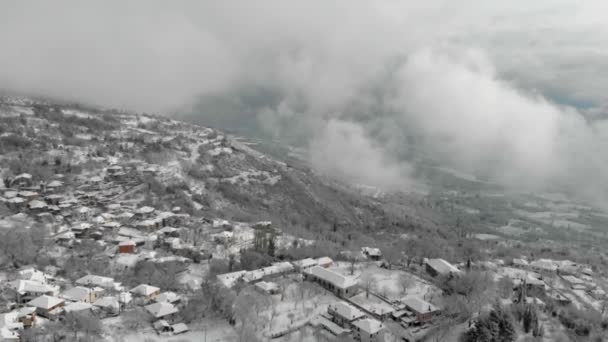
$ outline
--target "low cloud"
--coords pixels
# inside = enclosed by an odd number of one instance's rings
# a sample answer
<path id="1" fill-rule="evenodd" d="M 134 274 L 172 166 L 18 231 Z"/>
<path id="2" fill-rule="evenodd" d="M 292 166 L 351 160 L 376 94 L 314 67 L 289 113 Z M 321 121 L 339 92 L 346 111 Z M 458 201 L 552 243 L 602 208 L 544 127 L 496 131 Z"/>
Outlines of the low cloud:
<path id="1" fill-rule="evenodd" d="M 71 0 L 55 2 L 9 0 L 0 7 L 0 87 L 8 89 L 130 110 L 172 113 L 189 108 L 205 124 L 221 114 L 225 128 L 255 127 L 255 132 L 308 147 L 313 166 L 355 182 L 390 188 L 408 188 L 412 183 L 412 172 L 420 158 L 430 158 L 440 163 L 481 174 L 506 184 L 535 189 L 557 187 L 600 198 L 607 188 L 608 158 L 603 156 L 608 136 L 605 116 L 608 63 L 608 25 L 602 16 L 608 5 L 602 1 L 513 1 L 504 4 L 475 0 L 461 2 L 445 1 L 332 1 L 232 3 L 207 1 L 158 2 L 154 1 L 108 1 L 94 4 Z"/>

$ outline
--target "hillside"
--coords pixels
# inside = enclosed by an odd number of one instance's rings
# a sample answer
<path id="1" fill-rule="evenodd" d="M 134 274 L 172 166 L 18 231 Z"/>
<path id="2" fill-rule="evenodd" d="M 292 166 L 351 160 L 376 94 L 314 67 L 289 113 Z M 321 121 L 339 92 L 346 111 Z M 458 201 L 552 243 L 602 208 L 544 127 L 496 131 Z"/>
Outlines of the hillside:
<path id="1" fill-rule="evenodd" d="M 2 116 L 0 144 L 3 177 L 27 172 L 33 175 L 35 181 L 44 181 L 59 173 L 67 178 L 76 177 L 103 176 L 104 169 L 112 165 L 123 165 L 135 168 L 156 170 L 155 176 L 148 179 L 149 188 L 129 193 L 131 198 L 143 196 L 145 201 L 168 210 L 175 206 L 180 206 L 193 215 L 211 218 L 220 217 L 227 219 L 246 222 L 269 220 L 276 223 L 283 229 L 303 235 L 313 232 L 318 233 L 337 225 L 352 231 L 376 231 L 382 222 L 390 222 L 403 226 L 412 224 L 434 226 L 431 221 L 421 216 L 409 205 L 385 210 L 386 198 L 381 196 L 367 196 L 360 190 L 316 173 L 299 160 L 277 160 L 255 150 L 255 145 L 237 137 L 226 135 L 220 131 L 162 117 L 131 114 L 8 97 L 0 105 L 0 112 Z"/>

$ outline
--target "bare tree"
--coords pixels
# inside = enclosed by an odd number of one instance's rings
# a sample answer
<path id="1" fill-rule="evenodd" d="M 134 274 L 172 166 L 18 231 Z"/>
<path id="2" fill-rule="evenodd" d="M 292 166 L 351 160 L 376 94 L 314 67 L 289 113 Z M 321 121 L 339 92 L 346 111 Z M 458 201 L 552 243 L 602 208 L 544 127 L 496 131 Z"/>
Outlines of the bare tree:
<path id="1" fill-rule="evenodd" d="M 393 265 L 397 264 L 401 261 L 402 257 L 402 252 L 400 247 L 396 245 L 392 245 L 387 247 L 382 250 L 382 254 L 385 261 L 388 266 L 388 269 L 391 269 Z"/>
<path id="2" fill-rule="evenodd" d="M 370 297 L 369 296 L 369 293 L 375 290 L 376 283 L 375 279 L 371 273 L 365 273 L 361 275 L 359 284 L 360 283 L 366 294 L 366 298 Z"/>
<path id="3" fill-rule="evenodd" d="M 407 273 L 400 273 L 399 278 L 399 284 L 401 288 L 403 296 L 404 295 L 408 294 L 407 293 L 408 288 L 412 286 L 415 282 L 411 275 Z"/>

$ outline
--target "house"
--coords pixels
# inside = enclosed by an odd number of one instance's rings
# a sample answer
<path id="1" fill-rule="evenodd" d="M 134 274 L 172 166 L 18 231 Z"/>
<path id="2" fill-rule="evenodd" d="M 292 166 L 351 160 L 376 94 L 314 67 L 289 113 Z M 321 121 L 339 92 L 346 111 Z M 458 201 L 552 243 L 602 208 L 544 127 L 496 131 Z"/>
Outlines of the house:
<path id="1" fill-rule="evenodd" d="M 519 258 L 515 258 L 514 260 L 513 258 L 513 267 L 522 269 L 526 269 L 529 267 L 529 263 L 524 259 Z"/>
<path id="2" fill-rule="evenodd" d="M 436 259 L 430 259 L 426 260 L 426 270 L 431 276 L 435 277 L 439 275 L 444 276 L 453 276 L 459 274 L 460 270 L 448 262 L 443 259 L 438 258 Z"/>
<path id="3" fill-rule="evenodd" d="M 8 290 L 15 295 L 15 299 L 17 303 L 24 303 L 29 301 L 35 298 L 43 295 L 56 296 L 59 291 L 59 287 L 43 283 L 37 281 L 27 280 L 16 280 L 8 283 Z"/>
<path id="4" fill-rule="evenodd" d="M 308 280 L 314 281 L 340 297 L 350 297 L 356 294 L 358 287 L 358 283 L 356 279 L 357 278 L 345 276 L 329 269 L 324 268 L 320 266 L 314 266 L 304 272 L 304 277 Z"/>
<path id="5" fill-rule="evenodd" d="M 64 299 L 69 301 L 91 303 L 97 300 L 97 295 L 103 292 L 103 289 L 97 288 L 94 291 L 93 289 L 81 286 L 76 286 L 63 292 L 60 297 Z"/>
<path id="6" fill-rule="evenodd" d="M 322 257 L 317 260 L 318 267 L 319 266 L 325 268 L 329 267 L 333 264 L 333 260 L 331 258 L 327 257 Z"/>
<path id="7" fill-rule="evenodd" d="M 370 260 L 377 261 L 378 261 L 382 258 L 382 254 L 379 248 L 363 247 L 362 250 L 363 255 Z"/>
<path id="8" fill-rule="evenodd" d="M 216 276 L 219 282 L 225 286 L 227 288 L 231 288 L 244 276 L 247 271 L 241 270 L 242 271 L 238 271 L 222 274 Z"/>
<path id="9" fill-rule="evenodd" d="M 317 266 L 318 266 L 318 261 L 314 259 L 310 258 L 305 258 L 307 259 L 304 259 L 292 262 L 296 270 L 296 271 L 301 272 L 312 267 Z"/>
<path id="10" fill-rule="evenodd" d="M 563 279 L 569 284 L 572 289 L 581 289 L 581 287 L 586 290 L 587 286 L 586 282 L 574 276 L 570 275 L 563 275 L 562 278 Z"/>
<path id="11" fill-rule="evenodd" d="M 155 208 L 148 206 L 143 206 L 136 211 L 136 216 L 142 218 L 150 217 L 155 210 Z"/>
<path id="12" fill-rule="evenodd" d="M 134 294 L 134 295 L 142 297 L 147 300 L 151 300 L 153 299 L 160 294 L 160 288 L 152 286 L 145 284 L 141 284 L 136 287 L 130 290 L 130 293 Z"/>
<path id="13" fill-rule="evenodd" d="M 45 201 L 50 205 L 54 205 L 58 206 L 63 198 L 63 196 L 58 194 L 52 194 L 44 197 Z"/>
<path id="14" fill-rule="evenodd" d="M 177 228 L 171 227 L 165 227 L 157 231 L 158 234 L 164 237 L 179 237 L 179 231 Z"/>
<path id="15" fill-rule="evenodd" d="M 55 243 L 61 246 L 68 247 L 72 246 L 73 243 L 75 239 L 75 235 L 73 232 L 69 231 L 64 231 L 59 233 L 54 237 Z"/>
<path id="16" fill-rule="evenodd" d="M 26 199 L 25 199 L 21 197 L 13 197 L 15 198 L 11 198 L 6 201 L 6 204 L 9 209 L 17 211 L 22 209 L 26 207 L 26 203 L 27 203 Z"/>
<path id="17" fill-rule="evenodd" d="M 105 297 L 103 297 L 96 300 L 93 304 L 95 307 L 99 307 L 102 310 L 109 316 L 114 316 L 119 314 L 120 310 L 120 305 L 119 301 L 117 297 L 109 296 Z"/>
<path id="18" fill-rule="evenodd" d="M 546 293 L 546 297 L 551 299 L 560 305 L 568 305 L 572 302 L 571 299 L 562 293 L 554 289 L 552 289 Z"/>
<path id="19" fill-rule="evenodd" d="M 536 272 L 543 274 L 553 273 L 557 273 L 558 267 L 553 261 L 554 260 L 546 259 L 540 259 L 530 262 L 530 263 L 529 267 Z"/>
<path id="20" fill-rule="evenodd" d="M 27 207 L 29 211 L 35 214 L 37 213 L 41 213 L 47 211 L 48 207 L 48 205 L 44 202 L 36 199 L 31 201 L 27 204 Z"/>
<path id="21" fill-rule="evenodd" d="M 353 322 L 353 334 L 356 340 L 363 342 L 372 342 L 381 341 L 382 334 L 380 333 L 384 331 L 385 327 L 382 322 L 372 318 L 363 318 Z"/>
<path id="22" fill-rule="evenodd" d="M 170 324 L 165 320 L 160 319 L 153 323 L 153 327 L 157 334 L 161 335 L 172 334 L 171 324 Z"/>
<path id="23" fill-rule="evenodd" d="M 32 175 L 28 173 L 23 173 L 18 175 L 11 179 L 9 183 L 9 187 L 13 188 L 15 187 L 17 188 L 30 187 L 34 184 L 33 183 Z"/>
<path id="24" fill-rule="evenodd" d="M 77 224 L 71 228 L 71 230 L 74 234 L 75 237 L 80 239 L 86 237 L 88 232 L 92 226 L 89 223 L 83 222 L 79 224 Z"/>
<path id="25" fill-rule="evenodd" d="M 56 192 L 60 190 L 63 186 L 63 182 L 62 182 L 58 180 L 54 180 L 46 184 L 46 191 L 49 192 Z"/>
<path id="26" fill-rule="evenodd" d="M 160 228 L 161 224 L 162 221 L 151 219 L 148 219 L 137 222 L 135 225 L 138 229 L 150 232 Z"/>
<path id="27" fill-rule="evenodd" d="M 520 281 L 520 287 L 525 284 L 526 293 L 527 295 L 540 296 L 544 295 L 546 287 L 544 281 L 540 279 L 534 277 L 530 275 L 528 275 Z"/>
<path id="28" fill-rule="evenodd" d="M 596 288 L 587 290 L 587 293 L 593 298 L 597 300 L 604 300 L 606 297 L 606 292 L 602 289 L 598 287 Z"/>
<path id="29" fill-rule="evenodd" d="M 23 307 L 17 311 L 17 317 L 19 322 L 26 328 L 33 327 L 37 325 L 37 321 L 36 308 L 34 307 Z"/>
<path id="30" fill-rule="evenodd" d="M 144 175 L 148 176 L 152 176 L 156 175 L 158 171 L 157 170 L 155 167 L 151 166 L 148 167 L 141 170 Z"/>
<path id="31" fill-rule="evenodd" d="M 145 306 L 146 311 L 150 313 L 154 318 L 154 319 L 158 320 L 162 319 L 170 322 L 174 322 L 177 318 L 178 309 L 172 304 L 164 302 L 160 303 L 156 303 Z"/>
<path id="32" fill-rule="evenodd" d="M 122 224 L 127 224 L 135 215 L 134 213 L 127 211 L 126 211 L 116 216 L 116 219 Z"/>
<path id="33" fill-rule="evenodd" d="M 135 253 L 136 246 L 135 242 L 128 240 L 130 241 L 126 241 L 120 242 L 118 247 L 119 253 Z"/>
<path id="34" fill-rule="evenodd" d="M 391 303 L 377 295 L 372 293 L 368 293 L 367 291 L 363 291 L 349 298 L 349 302 L 356 306 L 365 312 L 371 317 L 382 320 L 389 318 L 395 311 L 395 306 Z"/>
<path id="35" fill-rule="evenodd" d="M 440 310 L 432 304 L 425 301 L 415 296 L 406 296 L 405 298 L 401 299 L 401 303 L 405 306 L 405 308 L 411 312 L 415 315 L 415 323 L 420 324 L 424 324 L 431 321 L 434 316 L 439 314 Z"/>
<path id="36" fill-rule="evenodd" d="M 19 191 L 18 194 L 19 197 L 23 198 L 27 201 L 31 201 L 38 198 L 39 197 L 39 193 L 38 192 L 30 191 Z"/>
<path id="37" fill-rule="evenodd" d="M 88 207 L 84 206 L 77 209 L 77 218 L 83 221 L 87 221 L 90 220 L 92 215 L 92 210 Z"/>
<path id="38" fill-rule="evenodd" d="M 60 312 L 62 307 L 64 307 L 65 303 L 63 299 L 51 296 L 44 295 L 34 299 L 27 303 L 28 306 L 35 307 L 37 315 L 45 317 L 49 319 L 56 319 Z"/>
<path id="39" fill-rule="evenodd" d="M 322 327 L 332 335 L 339 338 L 345 337 L 351 332 L 349 329 L 345 329 L 341 327 L 327 318 L 322 315 L 316 315 L 310 320 L 309 324 L 314 327 Z M 328 338 L 331 340 L 334 338 Z"/>
<path id="40" fill-rule="evenodd" d="M 293 271 L 294 269 L 292 264 L 288 262 L 279 262 L 273 264 L 270 266 L 255 270 L 248 271 L 243 275 L 242 280 L 247 283 L 252 283 L 260 280 L 264 278 L 285 274 Z"/>
<path id="41" fill-rule="evenodd" d="M 19 278 L 22 280 L 26 280 L 35 281 L 41 283 L 46 284 L 48 280 L 52 278 L 52 276 L 46 274 L 32 267 L 26 267 L 28 268 L 21 269 L 18 273 Z"/>
<path id="42" fill-rule="evenodd" d="M 355 320 L 366 317 L 365 313 L 354 306 L 347 303 L 343 301 L 338 302 L 333 304 L 328 305 L 328 312 L 331 316 L 333 322 L 339 325 L 344 328 L 350 328 Z"/>
<path id="43" fill-rule="evenodd" d="M 109 180 L 120 180 L 126 176 L 126 174 L 123 170 L 123 167 L 118 165 L 113 165 L 106 168 L 107 178 Z"/>
<path id="44" fill-rule="evenodd" d="M 281 290 L 280 286 L 276 283 L 272 282 L 261 281 L 255 284 L 255 288 L 261 292 L 268 295 L 278 294 Z"/>
<path id="45" fill-rule="evenodd" d="M 189 330 L 186 324 L 182 323 L 178 323 L 171 326 L 174 335 L 176 335 L 181 334 L 186 332 Z"/>
<path id="46" fill-rule="evenodd" d="M 87 275 L 79 279 L 74 282 L 78 285 L 93 287 L 99 287 L 107 289 L 111 289 L 115 287 L 115 283 L 113 278 L 94 275 Z"/>
<path id="47" fill-rule="evenodd" d="M 177 303 L 181 301 L 181 297 L 176 293 L 174 292 L 168 291 L 162 293 L 154 298 L 154 301 L 159 302 L 165 302 L 173 304 Z"/>

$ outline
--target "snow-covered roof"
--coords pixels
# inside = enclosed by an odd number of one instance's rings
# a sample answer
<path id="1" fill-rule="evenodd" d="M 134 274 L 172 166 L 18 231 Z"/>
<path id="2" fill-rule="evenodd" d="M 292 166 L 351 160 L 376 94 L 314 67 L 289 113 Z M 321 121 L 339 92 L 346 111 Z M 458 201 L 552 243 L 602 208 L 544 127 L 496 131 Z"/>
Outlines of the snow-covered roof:
<path id="1" fill-rule="evenodd" d="M 82 285 L 86 285 L 99 286 L 104 288 L 113 287 L 114 287 L 114 280 L 113 278 L 94 275 L 87 275 L 77 280 L 76 279 L 76 284 Z"/>
<path id="2" fill-rule="evenodd" d="M 279 285 L 273 282 L 268 282 L 262 281 L 257 283 L 256 282 L 255 286 L 262 290 L 266 292 L 270 292 L 278 290 L 280 288 Z"/>
<path id="3" fill-rule="evenodd" d="M 123 241 L 119 243 L 119 246 L 134 246 L 136 245 L 135 242 L 134 242 L 130 240 L 126 241 Z"/>
<path id="4" fill-rule="evenodd" d="M 32 197 L 40 195 L 36 192 L 32 191 L 20 191 L 18 194 L 19 196 L 24 197 Z"/>
<path id="5" fill-rule="evenodd" d="M 178 312 L 177 308 L 173 305 L 169 303 L 163 302 L 159 303 L 156 303 L 145 306 L 145 309 L 155 317 L 158 318 L 164 317 Z"/>
<path id="6" fill-rule="evenodd" d="M 90 178 L 89 177 L 89 182 L 92 183 L 100 183 L 104 180 L 99 176 L 94 176 Z"/>
<path id="7" fill-rule="evenodd" d="M 577 284 L 584 284 L 586 283 L 582 280 L 574 276 L 570 275 L 563 275 L 562 278 L 572 285 Z"/>
<path id="8" fill-rule="evenodd" d="M 53 286 L 39 282 L 30 280 L 16 280 L 9 283 L 9 287 L 17 292 L 21 294 L 30 293 L 55 293 L 59 290 L 57 286 Z"/>
<path id="9" fill-rule="evenodd" d="M 438 311 L 438 308 L 432 304 L 425 301 L 416 296 L 411 296 L 411 295 L 401 299 L 401 301 L 408 309 L 416 312 L 417 313 L 426 313 Z"/>
<path id="10" fill-rule="evenodd" d="M 292 264 L 288 262 L 279 262 L 267 267 L 255 270 L 249 271 L 242 277 L 245 282 L 250 282 L 255 281 L 267 276 L 288 272 L 292 271 L 294 268 Z"/>
<path id="11" fill-rule="evenodd" d="M 21 318 L 32 314 L 35 313 L 36 309 L 35 307 L 24 307 L 18 310 L 17 311 L 17 317 Z"/>
<path id="12" fill-rule="evenodd" d="M 4 193 L 4 197 L 8 199 L 16 197 L 18 194 L 18 192 L 16 191 L 7 191 Z"/>
<path id="13" fill-rule="evenodd" d="M 130 290 L 130 292 L 139 295 L 144 296 L 148 296 L 153 294 L 156 292 L 160 291 L 160 288 L 153 286 L 145 284 L 141 284 L 136 287 Z"/>
<path id="14" fill-rule="evenodd" d="M 46 185 L 48 188 L 52 188 L 61 187 L 63 184 L 64 183 L 58 180 L 54 180 L 50 182 Z"/>
<path id="15" fill-rule="evenodd" d="M 558 267 L 553 260 L 547 259 L 539 259 L 531 262 L 530 265 L 533 268 L 552 272 L 557 270 L 559 268 Z"/>
<path id="16" fill-rule="evenodd" d="M 61 295 L 62 298 L 73 301 L 84 301 L 90 297 L 91 290 L 88 288 L 80 286 L 76 286 L 63 292 Z"/>
<path id="17" fill-rule="evenodd" d="M 336 272 L 319 266 L 315 266 L 305 272 L 310 274 L 316 277 L 324 280 L 332 284 L 336 287 L 342 289 L 348 288 L 357 285 L 357 278 L 345 276 Z"/>
<path id="18" fill-rule="evenodd" d="M 347 303 L 343 301 L 341 301 L 334 304 L 329 305 L 328 309 L 331 313 L 336 314 L 347 320 L 352 321 L 365 316 L 365 313 L 354 306 Z"/>
<path id="19" fill-rule="evenodd" d="M 184 323 L 178 323 L 171 326 L 174 334 L 178 334 L 186 332 L 189 330 L 186 324 Z"/>
<path id="20" fill-rule="evenodd" d="M 363 318 L 365 319 L 360 319 L 353 322 L 353 325 L 363 331 L 369 334 L 374 334 L 384 329 L 384 325 L 379 321 L 375 319 L 371 318 Z"/>
<path id="21" fill-rule="evenodd" d="M 181 299 L 179 295 L 177 293 L 168 291 L 162 293 L 155 298 L 156 303 L 157 302 L 164 302 L 173 303 L 177 302 Z"/>
<path id="22" fill-rule="evenodd" d="M 155 211 L 155 208 L 148 206 L 143 206 L 137 210 L 137 213 L 142 214 L 149 214 Z"/>
<path id="23" fill-rule="evenodd" d="M 233 287 L 240 278 L 244 276 L 247 271 L 242 270 L 240 271 L 232 272 L 218 275 L 216 276 L 219 281 L 226 287 L 229 288 Z"/>
<path id="24" fill-rule="evenodd" d="M 39 200 L 33 200 L 28 203 L 28 207 L 31 209 L 40 209 L 48 207 L 46 206 L 48 205 L 44 202 Z"/>
<path id="25" fill-rule="evenodd" d="M 461 271 L 460 270 L 448 262 L 443 259 L 439 258 L 435 259 L 430 259 L 426 261 L 427 265 L 428 265 L 440 274 L 445 275 L 454 273 L 458 273 Z"/>
<path id="26" fill-rule="evenodd" d="M 319 266 L 327 266 L 333 263 L 333 260 L 331 258 L 327 257 L 322 257 L 318 259 L 317 262 Z"/>
<path id="27" fill-rule="evenodd" d="M 374 256 L 378 257 L 382 256 L 382 254 L 379 248 L 365 247 L 363 247 L 362 250 L 364 253 L 370 256 Z"/>
<path id="28" fill-rule="evenodd" d="M 28 280 L 35 281 L 41 283 L 46 283 L 47 279 L 52 277 L 32 267 L 28 267 L 30 268 L 23 269 L 18 272 L 19 274 L 19 278 L 23 280 Z"/>
<path id="29" fill-rule="evenodd" d="M 100 307 L 104 308 L 113 308 L 118 309 L 119 307 L 119 302 L 117 297 L 111 296 L 106 296 L 108 297 L 103 297 L 97 300 L 92 305 Z"/>
<path id="30" fill-rule="evenodd" d="M 127 292 L 120 292 L 118 298 L 119 302 L 127 304 L 131 302 L 133 297 L 132 297 L 131 293 Z"/>
<path id="31" fill-rule="evenodd" d="M 64 301 L 64 300 L 56 297 L 44 295 L 41 296 L 36 298 L 27 303 L 27 305 L 47 310 L 52 308 L 65 302 Z"/>
<path id="32" fill-rule="evenodd" d="M 32 179 L 32 175 L 28 173 L 24 173 L 20 174 L 14 177 L 14 180 L 23 179 Z"/>
<path id="33" fill-rule="evenodd" d="M 318 264 L 317 260 L 311 258 L 308 258 L 304 259 L 296 261 L 293 262 L 294 266 L 295 266 L 301 269 L 304 269 L 318 265 Z"/>

